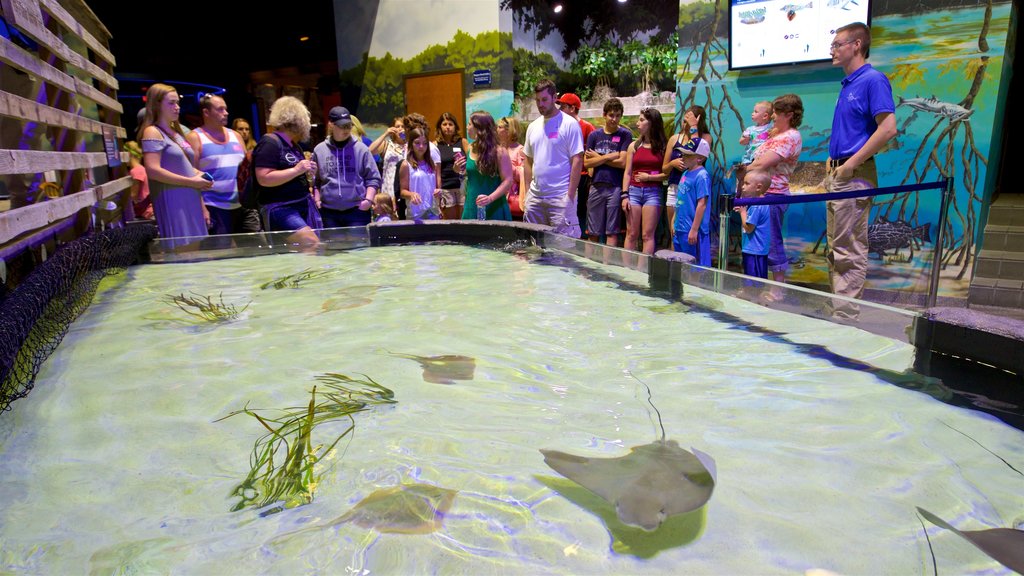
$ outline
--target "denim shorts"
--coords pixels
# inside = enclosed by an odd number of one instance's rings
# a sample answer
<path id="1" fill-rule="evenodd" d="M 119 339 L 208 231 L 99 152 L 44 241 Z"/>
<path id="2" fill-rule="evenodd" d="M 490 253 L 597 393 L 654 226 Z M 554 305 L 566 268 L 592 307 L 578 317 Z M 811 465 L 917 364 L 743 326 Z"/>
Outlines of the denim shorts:
<path id="1" fill-rule="evenodd" d="M 629 205 L 644 206 L 664 206 L 664 201 L 662 198 L 660 186 L 648 187 L 638 187 L 630 186 L 628 190 Z"/>
<path id="2" fill-rule="evenodd" d="M 306 227 L 313 227 L 305 220 L 309 210 L 305 202 L 295 202 L 289 204 L 273 207 L 268 209 L 265 214 L 266 222 L 269 231 L 296 231 Z"/>

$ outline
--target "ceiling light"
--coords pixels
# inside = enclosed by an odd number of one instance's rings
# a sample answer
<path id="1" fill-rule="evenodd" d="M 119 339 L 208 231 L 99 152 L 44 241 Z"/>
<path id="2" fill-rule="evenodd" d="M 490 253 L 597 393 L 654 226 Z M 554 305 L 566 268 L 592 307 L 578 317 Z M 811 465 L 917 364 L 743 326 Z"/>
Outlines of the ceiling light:
<path id="1" fill-rule="evenodd" d="M 553 8 L 554 13 L 559 14 L 557 13 L 561 13 L 563 9 L 563 5 L 560 3 L 556 3 Z"/>

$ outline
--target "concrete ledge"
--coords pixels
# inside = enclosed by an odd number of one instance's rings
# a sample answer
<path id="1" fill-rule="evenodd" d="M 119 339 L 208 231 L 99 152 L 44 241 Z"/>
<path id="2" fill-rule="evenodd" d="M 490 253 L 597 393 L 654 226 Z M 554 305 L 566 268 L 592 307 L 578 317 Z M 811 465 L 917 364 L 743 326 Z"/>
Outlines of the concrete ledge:
<path id="1" fill-rule="evenodd" d="M 1024 321 L 984 313 L 962 308 L 937 307 L 925 311 L 923 316 L 929 320 L 930 349 L 935 352 L 960 357 L 987 364 L 1018 374 L 1024 374 Z"/>
<path id="2" fill-rule="evenodd" d="M 467 244 L 512 242 L 532 239 L 542 246 L 544 233 L 553 230 L 548 226 L 519 222 L 497 221 L 413 221 L 403 220 L 380 224 L 374 223 L 367 226 L 371 246 L 381 246 L 408 243 L 446 241 Z"/>

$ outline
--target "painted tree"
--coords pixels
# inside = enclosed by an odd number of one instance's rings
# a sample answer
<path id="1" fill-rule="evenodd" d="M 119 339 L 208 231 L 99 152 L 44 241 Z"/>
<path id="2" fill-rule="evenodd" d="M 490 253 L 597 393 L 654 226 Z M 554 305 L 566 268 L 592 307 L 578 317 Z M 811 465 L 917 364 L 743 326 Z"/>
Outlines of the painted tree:
<path id="1" fill-rule="evenodd" d="M 945 230 L 942 267 L 946 268 L 950 264 L 961 267 L 954 278 L 962 279 L 970 269 L 974 252 L 975 227 L 983 197 L 978 193 L 982 168 L 988 166 L 988 159 L 977 147 L 968 114 L 959 118 L 938 116 L 920 143 L 913 160 L 908 166 L 902 182 L 926 182 L 936 178 L 957 177 L 956 183 L 963 186 L 967 193 L 965 200 L 955 194 L 951 197 L 950 216 L 943 225 Z M 963 73 L 970 86 L 965 97 L 957 103 L 966 111 L 973 111 L 973 104 L 984 83 L 989 56 L 983 55 L 976 58 L 949 61 L 939 65 L 940 75 Z M 919 214 L 919 193 L 903 193 L 880 205 L 880 213 L 889 219 L 903 219 L 909 222 L 916 222 Z M 924 75 L 917 63 L 896 66 L 892 80 L 898 85 L 905 86 Z M 979 52 L 983 54 L 989 51 L 987 38 L 992 16 L 992 1 L 988 0 L 981 29 L 977 41 Z M 901 126 L 904 131 L 917 117 L 916 111 Z M 962 171 L 962 177 L 956 174 L 959 167 Z"/>

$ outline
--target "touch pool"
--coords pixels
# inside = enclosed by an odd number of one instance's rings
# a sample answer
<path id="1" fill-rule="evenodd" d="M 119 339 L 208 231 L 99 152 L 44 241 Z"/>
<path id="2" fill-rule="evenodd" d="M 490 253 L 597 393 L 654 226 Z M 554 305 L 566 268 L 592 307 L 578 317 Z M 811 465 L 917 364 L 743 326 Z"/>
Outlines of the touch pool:
<path id="1" fill-rule="evenodd" d="M 918 506 L 964 530 L 1020 526 L 1024 518 L 1023 433 L 988 415 L 945 404 L 920 391 L 936 384 L 912 372 L 914 349 L 906 343 L 689 287 L 681 303 L 645 291 L 646 275 L 557 252 L 518 254 L 470 246 L 428 244 L 140 266 L 109 279 L 40 373 L 33 392 L 0 420 L 0 570 L 18 573 L 606 573 L 779 574 L 821 569 L 843 574 L 916 573 L 997 573 L 1005 569 L 965 540 L 918 517 Z M 620 522 L 612 505 L 545 466 L 541 448 L 592 458 L 616 458 L 660 438 L 662 424 L 666 438 L 714 458 L 714 494 L 699 510 L 670 517 L 652 532 Z M 296 506 L 241 507 L 232 494 L 249 473 L 254 444 L 268 429 L 248 413 L 223 418 L 246 407 L 268 418 L 284 408 L 305 409 L 314 384 L 322 391 L 331 374 L 378 383 L 394 396 L 313 428 L 309 441 L 323 456 L 310 471 L 312 501 Z M 435 492 L 436 514 L 425 523 L 390 509 L 374 512 L 372 505 L 405 486 Z M 166 298 L 188 294 L 210 296 L 241 312 L 234 320 L 210 322 L 190 316 Z M 430 372 L 431 358 L 464 358 L 460 369 Z M 303 280 L 275 288 L 273 280 L 304 273 Z"/>

